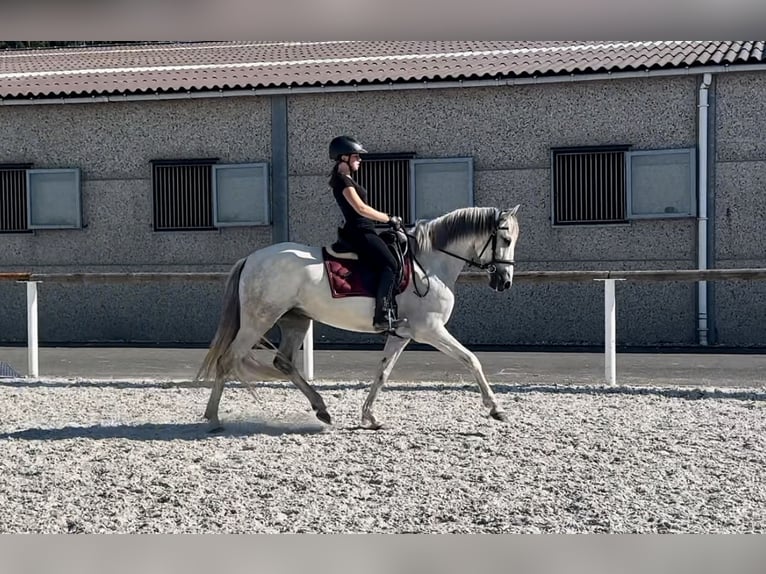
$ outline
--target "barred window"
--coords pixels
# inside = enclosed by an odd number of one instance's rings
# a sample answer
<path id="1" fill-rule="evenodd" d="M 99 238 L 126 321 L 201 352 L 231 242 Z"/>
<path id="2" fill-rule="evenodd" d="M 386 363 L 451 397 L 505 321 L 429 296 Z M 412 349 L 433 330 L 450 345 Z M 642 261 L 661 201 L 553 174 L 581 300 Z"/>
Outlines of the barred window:
<path id="1" fill-rule="evenodd" d="M 213 229 L 212 182 L 212 165 L 217 161 L 213 159 L 202 159 L 198 160 L 174 161 L 152 161 L 153 171 L 154 229 L 158 231 Z"/>
<path id="2" fill-rule="evenodd" d="M 26 171 L 29 165 L 8 165 L 0 167 L 0 232 L 22 232 L 29 231 L 27 220 L 27 194 Z"/>
<path id="3" fill-rule="evenodd" d="M 661 150 L 643 150 L 631 151 L 628 145 L 596 148 L 552 149 L 552 220 L 554 225 L 599 224 L 623 223 L 635 219 L 683 217 L 695 216 L 696 211 L 695 156 L 693 148 Z"/>
<path id="4" fill-rule="evenodd" d="M 39 229 L 78 229 L 82 227 L 80 169 L 75 168 L 39 169 L 31 169 L 32 164 L 15 164 L 13 165 L 0 165 L 0 232 L 11 233 L 28 232 Z"/>
<path id="5" fill-rule="evenodd" d="M 625 152 L 627 147 L 616 148 L 553 150 L 553 224 L 558 225 L 594 223 L 623 223 L 627 221 L 626 194 Z"/>
<path id="6" fill-rule="evenodd" d="M 418 219 L 428 219 L 437 217 L 460 207 L 473 206 L 473 165 L 472 158 L 416 158 L 414 153 L 400 153 L 398 154 L 364 154 L 357 177 L 360 184 L 368 190 L 370 205 L 383 212 L 400 216 L 406 224 L 412 224 Z"/>
<path id="7" fill-rule="evenodd" d="M 154 229 L 158 231 L 207 230 L 228 226 L 267 225 L 270 221 L 268 182 L 268 165 L 264 163 L 236 164 L 218 164 L 216 159 L 197 159 L 193 160 L 153 160 Z"/>

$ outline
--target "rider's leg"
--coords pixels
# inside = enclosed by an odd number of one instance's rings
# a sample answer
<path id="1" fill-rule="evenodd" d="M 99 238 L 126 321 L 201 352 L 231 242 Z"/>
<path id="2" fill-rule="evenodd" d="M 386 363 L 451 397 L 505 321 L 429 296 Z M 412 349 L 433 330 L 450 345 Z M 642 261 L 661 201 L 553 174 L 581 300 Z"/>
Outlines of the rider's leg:
<path id="1" fill-rule="evenodd" d="M 393 290 L 396 277 L 397 263 L 387 244 L 373 230 L 356 235 L 354 245 L 362 258 L 370 263 L 379 270 L 379 281 L 376 296 L 375 314 L 373 320 L 373 325 L 376 329 L 385 330 L 395 327 L 398 323 L 394 301 Z M 389 313 L 393 323 L 389 325 Z"/>
<path id="2" fill-rule="evenodd" d="M 393 300 L 393 290 L 395 278 L 394 271 L 386 267 L 380 273 L 378 287 L 376 294 L 376 298 L 375 311 L 373 321 L 373 325 L 376 329 L 383 330 L 388 330 L 396 325 L 389 325 L 389 316 L 392 322 L 397 322 L 396 311 L 396 307 Z"/>

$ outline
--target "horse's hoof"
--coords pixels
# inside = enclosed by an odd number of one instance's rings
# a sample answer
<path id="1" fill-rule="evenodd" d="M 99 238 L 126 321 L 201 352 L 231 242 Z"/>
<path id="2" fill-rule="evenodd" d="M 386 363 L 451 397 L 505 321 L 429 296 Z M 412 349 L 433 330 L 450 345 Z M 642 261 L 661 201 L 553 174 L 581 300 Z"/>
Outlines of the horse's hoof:
<path id="1" fill-rule="evenodd" d="M 324 410 L 320 411 L 316 411 L 316 417 L 322 422 L 328 425 L 331 425 L 331 418 L 328 412 Z"/>
<path id="2" fill-rule="evenodd" d="M 364 420 L 361 425 L 361 429 L 368 430 L 376 431 L 382 429 L 383 425 L 374 420 Z"/>
<path id="3" fill-rule="evenodd" d="M 493 419 L 506 423 L 510 422 L 509 421 L 508 417 L 504 411 L 492 411 L 490 414 Z"/>

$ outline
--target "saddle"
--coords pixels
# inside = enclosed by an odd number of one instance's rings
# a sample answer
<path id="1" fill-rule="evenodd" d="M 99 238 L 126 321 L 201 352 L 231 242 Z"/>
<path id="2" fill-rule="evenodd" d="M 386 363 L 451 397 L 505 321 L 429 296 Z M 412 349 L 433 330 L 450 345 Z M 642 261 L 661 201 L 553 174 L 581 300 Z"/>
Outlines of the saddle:
<path id="1" fill-rule="evenodd" d="M 373 270 L 365 261 L 361 260 L 351 245 L 343 236 L 343 229 L 338 227 L 338 240 L 331 245 L 322 248 L 323 259 L 329 280 L 332 297 L 337 298 L 355 296 L 362 296 L 375 298 L 377 289 L 377 271 Z M 396 280 L 394 284 L 394 296 L 404 291 L 409 283 L 411 275 L 411 263 L 410 258 L 405 257 L 408 245 L 406 234 L 401 231 L 387 230 L 378 234 L 385 241 L 398 263 L 397 268 Z"/>

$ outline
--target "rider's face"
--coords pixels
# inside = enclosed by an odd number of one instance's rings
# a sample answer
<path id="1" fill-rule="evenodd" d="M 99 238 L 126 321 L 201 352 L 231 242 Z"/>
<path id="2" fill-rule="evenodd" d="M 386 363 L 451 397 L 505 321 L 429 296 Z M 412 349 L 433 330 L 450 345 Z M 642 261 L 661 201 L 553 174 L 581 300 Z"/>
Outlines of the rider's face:
<path id="1" fill-rule="evenodd" d="M 352 171 L 356 171 L 359 169 L 361 162 L 361 158 L 359 154 L 351 154 L 347 156 L 348 158 L 347 162 L 349 166 Z"/>

